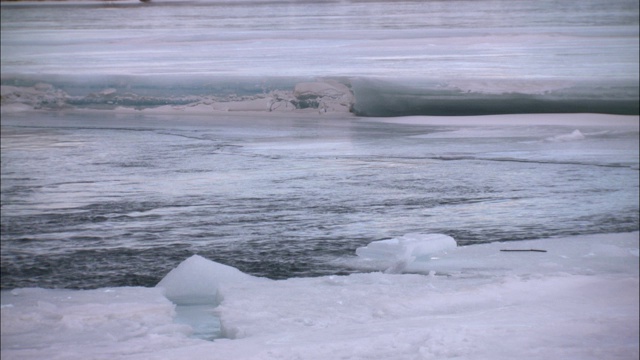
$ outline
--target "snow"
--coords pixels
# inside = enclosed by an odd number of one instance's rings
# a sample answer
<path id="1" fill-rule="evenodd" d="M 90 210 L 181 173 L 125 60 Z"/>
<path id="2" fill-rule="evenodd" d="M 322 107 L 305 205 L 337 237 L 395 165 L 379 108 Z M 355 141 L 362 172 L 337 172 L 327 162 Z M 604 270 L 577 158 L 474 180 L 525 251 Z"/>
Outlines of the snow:
<path id="1" fill-rule="evenodd" d="M 632 232 L 452 247 L 448 236 L 432 234 L 407 234 L 392 241 L 372 243 L 367 248 L 401 243 L 417 255 L 401 275 L 377 271 L 341 276 L 271 280 L 252 277 L 230 267 L 196 256 L 187 259 L 169 274 L 154 288 L 111 288 L 91 290 L 18 289 L 2 292 L 2 359 L 13 359 L 377 359 L 631 359 L 639 356 L 639 232 Z M 175 321 L 175 305 L 166 298 L 187 300 L 192 296 L 200 301 L 220 302 L 214 310 L 220 319 L 223 338 L 208 341 L 190 337 L 191 327 Z M 359 255 L 340 260 L 364 268 L 372 265 Z M 524 250 L 539 249 L 547 252 L 504 252 L 499 250 Z M 386 256 L 394 257 L 398 252 L 390 251 Z M 420 256 L 436 252 L 439 256 Z"/>

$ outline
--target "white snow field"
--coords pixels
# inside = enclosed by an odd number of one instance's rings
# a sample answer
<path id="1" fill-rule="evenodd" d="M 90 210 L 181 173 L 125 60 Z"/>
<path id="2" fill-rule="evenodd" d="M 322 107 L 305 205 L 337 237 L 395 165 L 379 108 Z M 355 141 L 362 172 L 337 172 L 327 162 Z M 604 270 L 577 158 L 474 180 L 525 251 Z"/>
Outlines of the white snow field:
<path id="1" fill-rule="evenodd" d="M 372 259 L 361 249 L 358 256 L 339 260 L 357 267 L 381 270 L 351 275 L 273 280 L 249 276 L 233 268 L 194 255 L 169 273 L 156 288 L 130 287 L 75 291 L 70 290 L 20 289 L 2 292 L 2 359 L 415 359 L 635 359 L 639 353 L 639 248 L 639 232 L 631 232 L 452 247 L 448 237 L 434 234 L 408 234 L 393 241 L 407 243 L 413 251 L 403 274 L 384 273 L 385 267 L 406 253 L 407 245 Z M 209 341 L 192 337 L 193 327 L 175 322 L 176 306 L 169 298 L 183 306 L 208 306 L 220 319 L 222 337 Z M 216 319 L 213 315 L 201 312 L 201 321 Z M 500 251 L 533 249 L 546 251 Z"/>

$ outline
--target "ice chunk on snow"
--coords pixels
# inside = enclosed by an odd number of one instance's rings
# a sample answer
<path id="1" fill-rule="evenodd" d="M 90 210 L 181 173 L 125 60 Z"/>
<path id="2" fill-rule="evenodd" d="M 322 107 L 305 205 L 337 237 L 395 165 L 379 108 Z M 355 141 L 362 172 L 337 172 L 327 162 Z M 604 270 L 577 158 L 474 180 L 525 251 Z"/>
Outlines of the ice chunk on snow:
<path id="1" fill-rule="evenodd" d="M 364 247 L 357 248 L 356 253 L 358 256 L 366 259 L 391 262 L 390 266 L 385 271 L 389 273 L 397 273 L 401 272 L 412 262 L 417 259 L 423 260 L 428 259 L 434 256 L 456 248 L 457 244 L 452 237 L 442 234 L 430 234 L 410 233 L 400 237 L 386 240 L 375 241 Z"/>
<path id="2" fill-rule="evenodd" d="M 194 255 L 185 260 L 167 274 L 157 285 L 165 289 L 165 296 L 173 302 L 180 305 L 195 304 L 216 304 L 220 302 L 219 288 L 224 285 L 248 280 L 252 277 L 235 268 L 206 259 L 198 255 Z"/>

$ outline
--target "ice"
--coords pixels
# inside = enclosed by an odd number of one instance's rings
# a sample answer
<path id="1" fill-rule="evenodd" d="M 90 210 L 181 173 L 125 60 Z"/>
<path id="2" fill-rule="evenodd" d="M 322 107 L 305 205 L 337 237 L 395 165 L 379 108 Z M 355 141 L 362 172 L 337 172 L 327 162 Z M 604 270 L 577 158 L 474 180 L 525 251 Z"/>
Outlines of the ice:
<path id="1" fill-rule="evenodd" d="M 449 250 L 455 249 L 457 245 L 455 241 L 452 237 L 442 234 L 426 234 L 412 233 L 396 238 L 372 242 L 366 246 L 356 249 L 356 254 L 364 259 L 381 261 L 383 263 L 391 262 L 385 271 L 389 273 L 396 273 L 401 272 L 412 262 L 416 260 L 426 260 L 444 253 Z"/>
<path id="2" fill-rule="evenodd" d="M 221 302 L 216 308 L 225 338 L 209 341 L 190 338 L 191 327 L 175 322 L 174 305 L 162 295 L 163 288 L 112 288 L 78 291 L 68 290 L 18 289 L 2 292 L 2 359 L 273 359 L 299 359 L 320 360 L 340 358 L 365 359 L 534 359 L 551 358 L 574 359 L 632 359 L 639 355 L 639 232 L 633 232 L 475 245 L 450 249 L 438 258 L 412 262 L 407 271 L 429 270 L 424 274 L 389 274 L 378 272 L 273 281 L 248 276 L 233 268 L 196 256 L 186 259 L 161 282 L 175 298 L 210 296 L 219 292 Z M 547 252 L 500 252 L 501 249 L 539 249 Z M 450 244 L 449 239 L 433 235 L 433 245 Z M 430 236 L 409 235 L 397 238 L 426 239 Z"/>
<path id="3" fill-rule="evenodd" d="M 603 235 L 586 235 L 577 237 L 557 238 L 544 241 L 532 240 L 509 242 L 497 242 L 479 245 L 453 247 L 439 253 L 439 256 L 430 256 L 414 259 L 402 271 L 426 274 L 441 274 L 476 277 L 481 276 L 539 274 L 551 274 L 561 272 L 573 273 L 585 275 L 593 275 L 599 272 L 606 273 L 623 273 L 629 270 L 633 262 L 637 261 L 638 244 L 628 241 L 628 234 L 606 236 L 606 241 L 602 243 Z M 353 260 L 353 267 L 372 270 L 385 270 L 387 265 L 383 262 L 375 262 L 368 259 L 363 259 L 359 256 Z M 531 250 L 540 250 L 545 252 L 531 251 Z M 513 252 L 504 250 L 518 250 Z M 639 273 L 636 268 L 634 274 Z"/>
<path id="4" fill-rule="evenodd" d="M 157 287 L 164 289 L 166 297 L 175 303 L 188 305 L 197 304 L 217 304 L 220 300 L 219 288 L 230 283 L 246 281 L 252 277 L 241 272 L 237 269 L 229 266 L 211 261 L 197 255 L 193 255 L 170 272 L 158 283 Z"/>
<path id="5" fill-rule="evenodd" d="M 71 109 L 75 106 L 111 108 L 121 111 L 155 108 L 164 112 L 175 110 L 206 113 L 227 112 L 297 112 L 312 112 L 322 114 L 329 113 L 334 115 L 349 114 L 355 102 L 354 95 L 348 85 L 330 79 L 319 79 L 313 82 L 300 82 L 291 88 L 278 89 L 263 93 L 240 96 L 236 94 L 223 96 L 210 94 L 206 95 L 189 95 L 177 98 L 169 94 L 153 97 L 131 93 L 131 89 L 107 88 L 79 96 L 72 96 L 51 84 L 45 83 L 38 83 L 33 86 L 23 87 L 4 85 L 0 86 L 2 94 L 2 106 L 0 110 L 4 113 L 20 112 L 29 109 Z M 240 91 L 241 87 L 236 86 L 235 91 Z"/>

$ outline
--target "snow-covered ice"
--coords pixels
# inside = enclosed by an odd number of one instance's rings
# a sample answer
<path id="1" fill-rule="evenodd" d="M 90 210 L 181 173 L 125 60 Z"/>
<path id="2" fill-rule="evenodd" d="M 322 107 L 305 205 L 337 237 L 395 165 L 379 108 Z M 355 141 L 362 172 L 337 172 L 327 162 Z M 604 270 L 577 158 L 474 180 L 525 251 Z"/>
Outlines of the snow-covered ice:
<path id="1" fill-rule="evenodd" d="M 154 288 L 108 288 L 79 291 L 66 290 L 20 289 L 2 292 L 2 359 L 378 359 L 634 359 L 639 355 L 639 329 L 638 232 L 487 244 L 450 248 L 444 236 L 408 235 L 398 239 L 423 240 L 448 248 L 437 257 L 416 257 L 404 274 L 389 274 L 378 271 L 341 276 L 271 280 L 249 276 L 229 267 L 195 256 L 185 260 Z M 175 305 L 162 294 L 182 298 L 208 296 L 221 322 L 223 337 L 210 341 L 190 337 L 192 327 L 175 322 Z M 500 249 L 533 249 L 547 252 L 504 252 Z M 360 256 L 340 260 L 363 266 Z"/>

